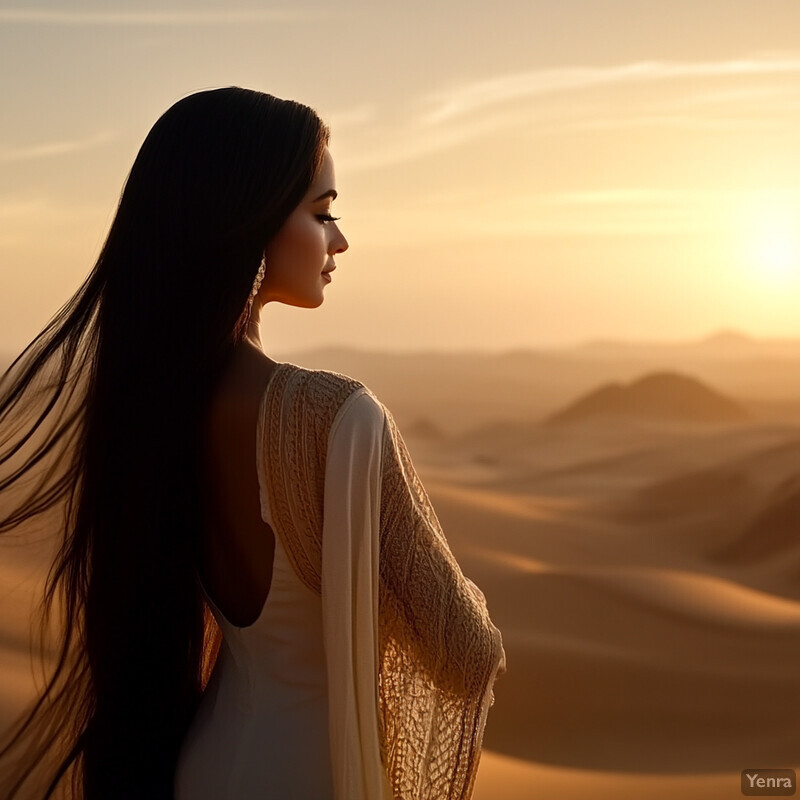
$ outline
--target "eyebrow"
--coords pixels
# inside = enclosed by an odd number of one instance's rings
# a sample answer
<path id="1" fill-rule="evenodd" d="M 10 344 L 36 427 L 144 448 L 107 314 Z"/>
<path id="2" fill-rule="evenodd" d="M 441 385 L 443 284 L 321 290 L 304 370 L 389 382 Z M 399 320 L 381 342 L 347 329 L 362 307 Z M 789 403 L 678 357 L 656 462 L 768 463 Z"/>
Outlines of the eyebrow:
<path id="1" fill-rule="evenodd" d="M 334 189 L 329 189 L 311 202 L 316 202 L 325 198 L 329 196 L 336 200 L 337 195 L 337 191 Z"/>

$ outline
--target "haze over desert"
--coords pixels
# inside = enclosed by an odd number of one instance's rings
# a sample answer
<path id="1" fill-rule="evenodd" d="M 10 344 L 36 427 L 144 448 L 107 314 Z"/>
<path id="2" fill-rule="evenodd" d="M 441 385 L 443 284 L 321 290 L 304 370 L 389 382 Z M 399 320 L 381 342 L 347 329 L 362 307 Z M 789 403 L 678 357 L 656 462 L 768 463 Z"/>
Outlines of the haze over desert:
<path id="1" fill-rule="evenodd" d="M 453 550 L 466 575 L 482 588 L 507 650 L 508 671 L 498 680 L 486 730 L 475 799 L 547 797 L 656 798 L 734 798 L 740 796 L 740 772 L 750 768 L 797 768 L 799 761 L 800 663 L 800 427 L 794 386 L 739 396 L 679 368 L 675 353 L 693 363 L 688 350 L 660 347 L 648 370 L 646 347 L 636 357 L 638 379 L 620 380 L 632 359 L 586 346 L 578 362 L 574 353 L 548 352 L 548 368 L 535 367 L 543 354 L 518 352 L 512 357 L 394 354 L 336 350 L 273 354 L 276 359 L 341 372 L 363 380 L 393 412 Z M 47 534 L 38 533 L 35 547 L 3 542 L 2 712 L 5 723 L 30 691 L 27 615 L 33 585 L 46 568 Z M 735 374 L 741 385 L 778 367 L 749 339 L 746 354 L 705 355 L 704 374 Z M 551 408 L 543 399 L 558 394 L 558 384 L 577 388 Z M 800 361 L 791 349 L 781 369 Z"/>

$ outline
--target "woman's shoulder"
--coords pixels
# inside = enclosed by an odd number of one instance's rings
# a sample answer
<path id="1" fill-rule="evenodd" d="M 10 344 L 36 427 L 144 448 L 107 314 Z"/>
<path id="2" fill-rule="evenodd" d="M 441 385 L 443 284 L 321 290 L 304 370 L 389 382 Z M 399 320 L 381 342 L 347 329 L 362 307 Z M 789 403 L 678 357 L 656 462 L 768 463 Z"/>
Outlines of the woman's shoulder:
<path id="1" fill-rule="evenodd" d="M 363 381 L 351 375 L 333 370 L 308 368 L 288 362 L 281 362 L 287 373 L 287 379 L 284 390 L 308 406 L 318 420 L 326 420 L 331 431 L 340 424 L 343 419 L 357 420 L 364 424 L 382 424 L 384 412 L 388 411 L 375 392 Z"/>
<path id="2" fill-rule="evenodd" d="M 288 367 L 295 377 L 295 381 L 303 386 L 303 392 L 323 402 L 329 401 L 334 397 L 339 397 L 343 401 L 353 396 L 366 395 L 375 402 L 381 403 L 376 394 L 365 382 L 351 375 L 333 370 L 308 368 L 288 362 L 281 362 L 282 367 Z"/>

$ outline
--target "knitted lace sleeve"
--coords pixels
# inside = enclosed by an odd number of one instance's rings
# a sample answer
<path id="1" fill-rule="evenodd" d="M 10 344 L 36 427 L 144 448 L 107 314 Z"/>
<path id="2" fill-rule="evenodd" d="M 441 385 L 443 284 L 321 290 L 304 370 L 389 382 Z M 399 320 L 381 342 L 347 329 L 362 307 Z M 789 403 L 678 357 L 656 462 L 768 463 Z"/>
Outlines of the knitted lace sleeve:
<path id="1" fill-rule="evenodd" d="M 491 621 L 483 593 L 460 569 L 390 411 L 363 383 L 343 374 L 283 364 L 264 401 L 263 416 L 265 429 L 264 476 L 276 530 L 300 579 L 313 591 L 321 594 L 329 684 L 331 751 L 340 800 L 471 800 L 488 710 L 494 701 L 493 684 L 506 667 L 500 631 Z"/>
<path id="2" fill-rule="evenodd" d="M 443 798 L 469 800 L 472 796 L 488 709 L 494 702 L 493 683 L 507 669 L 500 630 L 491 622 L 483 593 L 463 573 L 451 551 L 432 504 L 415 469 L 405 443 L 390 411 L 383 405 L 385 420 L 382 447 L 380 537 L 379 690 L 383 752 L 395 796 L 404 800 L 439 800 Z"/>

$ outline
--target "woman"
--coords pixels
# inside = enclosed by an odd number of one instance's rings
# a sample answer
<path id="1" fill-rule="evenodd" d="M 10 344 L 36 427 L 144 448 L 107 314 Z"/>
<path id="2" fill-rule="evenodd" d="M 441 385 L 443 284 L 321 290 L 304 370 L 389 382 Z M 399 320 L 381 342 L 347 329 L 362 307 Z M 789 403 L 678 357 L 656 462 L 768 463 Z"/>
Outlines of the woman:
<path id="1" fill-rule="evenodd" d="M 6 372 L 0 403 L 3 443 L 14 440 L 7 418 L 35 377 L 54 369 L 53 397 L 33 428 L 66 396 L 55 430 L 21 468 L 0 482 L 4 492 L 52 450 L 54 465 L 32 495 L 0 521 L 3 532 L 65 500 L 63 543 L 48 577 L 42 615 L 42 637 L 56 592 L 62 603 L 57 664 L 41 697 L 10 732 L 0 757 L 2 797 L 14 798 L 33 785 L 43 799 L 70 785 L 73 798 L 112 798 L 373 800 L 471 797 L 494 680 L 505 670 L 505 653 L 481 591 L 459 570 L 390 412 L 364 384 L 346 375 L 271 360 L 261 347 L 259 312 L 270 300 L 303 307 L 319 307 L 337 255 L 349 246 L 330 213 L 336 192 L 328 129 L 310 107 L 232 86 L 196 93 L 176 102 L 152 127 L 132 167 L 108 236 L 92 272 L 75 296 Z M 0 462 L 6 464 L 34 432 L 29 430 Z"/>

